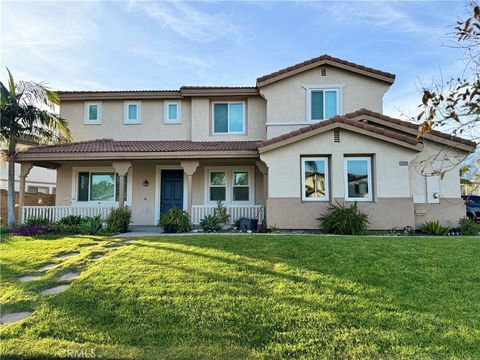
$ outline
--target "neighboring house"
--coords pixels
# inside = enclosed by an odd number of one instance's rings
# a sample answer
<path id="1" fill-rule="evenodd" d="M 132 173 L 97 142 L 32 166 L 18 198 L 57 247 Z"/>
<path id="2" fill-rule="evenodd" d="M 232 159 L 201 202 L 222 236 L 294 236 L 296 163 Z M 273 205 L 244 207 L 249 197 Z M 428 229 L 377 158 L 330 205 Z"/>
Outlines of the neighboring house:
<path id="1" fill-rule="evenodd" d="M 32 193 L 49 194 L 55 194 L 56 190 L 56 170 L 36 166 L 32 168 L 26 181 L 26 192 Z M 2 157 L 0 157 L 0 189 L 8 191 L 8 162 Z M 15 191 L 19 191 L 20 185 L 20 179 L 19 175 L 20 171 L 20 164 L 15 164 Z M 19 146 L 20 150 L 28 148 L 31 144 L 20 143 Z"/>
<path id="2" fill-rule="evenodd" d="M 68 211 L 93 212 L 126 203 L 132 208 L 134 225 L 155 225 L 161 214 L 174 206 L 188 210 L 195 224 L 212 210 L 218 200 L 223 201 L 234 219 L 245 216 L 262 218 L 265 210 L 267 225 L 287 229 L 317 229 L 320 214 L 325 213 L 332 202 L 358 202 L 361 209 L 370 215 L 371 229 L 384 229 L 409 225 L 417 227 L 425 221 L 437 219 L 452 226 L 466 212 L 460 194 L 458 170 L 447 172 L 443 178 L 436 176 L 439 164 L 459 162 L 476 147 L 476 143 L 435 131 L 420 139 L 416 137 L 417 125 L 382 115 L 384 94 L 394 82 L 395 75 L 324 55 L 259 78 L 255 87 L 183 87 L 178 90 L 140 91 L 82 91 L 60 92 L 60 114 L 69 121 L 75 143 L 31 148 L 17 156 L 25 174 L 31 165 L 56 167 L 58 217 Z"/>

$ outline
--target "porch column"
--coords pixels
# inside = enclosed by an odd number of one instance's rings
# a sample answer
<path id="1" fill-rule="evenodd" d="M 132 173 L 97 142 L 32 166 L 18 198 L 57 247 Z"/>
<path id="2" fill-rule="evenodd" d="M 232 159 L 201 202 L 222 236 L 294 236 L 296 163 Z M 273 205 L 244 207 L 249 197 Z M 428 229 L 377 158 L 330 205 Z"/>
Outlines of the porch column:
<path id="1" fill-rule="evenodd" d="M 22 211 L 23 207 L 25 204 L 25 192 L 26 178 L 28 175 L 33 166 L 34 165 L 30 162 L 21 163 L 20 173 L 19 176 L 20 180 L 19 185 L 18 212 L 17 223 L 20 224 L 23 222 L 22 215 Z"/>
<path id="2" fill-rule="evenodd" d="M 123 207 L 124 206 L 125 198 L 124 193 L 125 195 L 125 176 L 127 175 L 128 171 L 132 165 L 130 161 L 117 161 L 112 163 L 112 165 L 116 172 L 119 176 L 119 207 Z"/>
<path id="3" fill-rule="evenodd" d="M 192 214 L 192 193 L 193 175 L 197 169 L 199 165 L 199 161 L 195 160 L 184 160 L 186 161 L 181 161 L 181 165 L 184 171 L 187 176 L 187 210 L 190 215 Z"/>
<path id="4" fill-rule="evenodd" d="M 266 221 L 267 217 L 266 213 L 268 194 L 268 168 L 266 164 L 262 161 L 257 159 L 256 164 L 257 168 L 259 169 L 263 176 L 263 184 L 264 204 L 264 219 L 266 225 Z"/>

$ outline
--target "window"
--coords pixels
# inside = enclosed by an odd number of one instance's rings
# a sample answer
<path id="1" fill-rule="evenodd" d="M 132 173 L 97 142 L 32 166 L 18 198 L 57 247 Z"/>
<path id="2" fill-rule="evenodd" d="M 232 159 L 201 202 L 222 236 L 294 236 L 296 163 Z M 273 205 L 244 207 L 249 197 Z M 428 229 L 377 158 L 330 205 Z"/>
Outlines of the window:
<path id="1" fill-rule="evenodd" d="M 328 159 L 324 157 L 306 157 L 302 159 L 302 200 L 307 201 L 329 201 L 328 171 Z"/>
<path id="2" fill-rule="evenodd" d="M 213 133 L 218 134 L 226 133 L 233 134 L 243 134 L 245 131 L 244 102 L 229 102 L 227 103 L 213 103 Z"/>
<path id="3" fill-rule="evenodd" d="M 165 107 L 164 122 L 167 123 L 181 123 L 181 107 L 179 102 L 165 102 Z"/>
<path id="4" fill-rule="evenodd" d="M 82 202 L 94 201 L 95 202 L 111 202 L 119 200 L 119 176 L 113 172 L 78 172 L 77 195 L 77 201 Z M 125 177 L 125 194 L 124 198 L 126 199 L 127 179 Z"/>
<path id="5" fill-rule="evenodd" d="M 341 102 L 342 90 L 344 86 L 343 84 L 334 84 L 332 85 L 322 84 L 316 85 L 304 85 L 307 94 L 306 105 L 306 119 L 311 122 L 325 120 L 337 115 L 341 114 Z"/>
<path id="6" fill-rule="evenodd" d="M 226 172 L 211 172 L 210 175 L 209 198 L 210 201 L 226 201 Z"/>
<path id="7" fill-rule="evenodd" d="M 27 192 L 32 193 L 38 193 L 45 194 L 49 194 L 49 189 L 48 187 L 36 186 L 28 186 L 27 188 Z"/>
<path id="8" fill-rule="evenodd" d="M 372 186 L 371 163 L 371 159 L 368 157 L 353 157 L 345 159 L 345 200 L 350 201 L 372 201 Z"/>
<path id="9" fill-rule="evenodd" d="M 249 201 L 249 176 L 248 172 L 233 172 L 233 201 Z"/>
<path id="10" fill-rule="evenodd" d="M 231 166 L 214 166 L 205 168 L 205 204 L 212 204 L 218 201 L 222 201 L 228 204 L 234 204 L 241 205 L 254 203 L 254 168 L 247 166 L 243 167 Z"/>
<path id="11" fill-rule="evenodd" d="M 101 111 L 102 113 L 102 107 L 100 102 L 89 102 L 85 103 L 85 108 L 84 113 L 85 111 L 84 123 L 87 124 L 101 124 L 102 120 L 102 116 Z"/>
<path id="12" fill-rule="evenodd" d="M 136 124 L 141 123 L 140 110 L 140 102 L 125 102 L 124 111 L 124 123 L 127 124 Z"/>

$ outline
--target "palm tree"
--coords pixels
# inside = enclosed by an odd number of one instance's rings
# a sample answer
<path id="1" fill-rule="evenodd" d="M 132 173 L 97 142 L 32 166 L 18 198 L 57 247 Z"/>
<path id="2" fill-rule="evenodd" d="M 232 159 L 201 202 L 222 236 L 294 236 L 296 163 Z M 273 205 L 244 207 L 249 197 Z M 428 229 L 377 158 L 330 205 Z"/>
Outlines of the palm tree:
<path id="1" fill-rule="evenodd" d="M 31 81 L 20 81 L 15 83 L 12 75 L 7 67 L 8 77 L 8 88 L 0 81 L 0 136 L 2 141 L 7 148 L 6 155 L 8 159 L 8 225 L 13 226 L 15 222 L 15 206 L 14 202 L 15 186 L 15 163 L 14 159 L 19 139 L 23 137 L 29 137 L 38 143 L 66 142 L 72 140 L 67 121 L 54 112 L 54 106 L 59 104 L 59 97 L 55 92 L 46 87 L 44 83 L 38 83 Z"/>

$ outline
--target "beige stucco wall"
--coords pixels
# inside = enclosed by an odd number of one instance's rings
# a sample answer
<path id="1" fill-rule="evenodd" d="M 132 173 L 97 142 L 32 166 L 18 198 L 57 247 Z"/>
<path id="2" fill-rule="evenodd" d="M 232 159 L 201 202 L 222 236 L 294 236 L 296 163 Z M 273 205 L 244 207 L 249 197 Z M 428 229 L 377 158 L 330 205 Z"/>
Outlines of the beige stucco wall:
<path id="1" fill-rule="evenodd" d="M 69 126 L 75 141 L 81 141 L 105 138 L 111 138 L 117 140 L 186 140 L 190 139 L 191 127 L 191 121 L 190 101 L 187 99 L 182 101 L 182 124 L 164 124 L 164 104 L 163 100 L 141 100 L 141 124 L 124 124 L 124 100 L 106 100 L 102 101 L 102 124 L 84 124 L 84 117 L 85 101 L 62 101 L 60 108 L 60 115 L 69 121 Z"/>
<path id="2" fill-rule="evenodd" d="M 111 138 L 117 140 L 192 140 L 196 141 L 245 140 L 261 140 L 265 139 L 266 108 L 264 99 L 259 96 L 246 98 L 233 98 L 228 100 L 240 100 L 245 101 L 246 111 L 246 133 L 242 135 L 212 135 L 212 102 L 219 99 L 202 98 L 182 99 L 182 124 L 164 124 L 164 100 L 141 100 L 141 124 L 124 124 L 124 100 L 102 100 L 102 124 L 84 124 L 85 101 L 62 101 L 60 109 L 61 116 L 68 120 L 74 141 L 81 141 L 104 138 Z"/>
<path id="3" fill-rule="evenodd" d="M 438 220 L 442 225 L 452 227 L 457 227 L 459 219 L 466 216 L 465 203 L 463 199 L 454 197 L 456 198 L 440 198 L 440 203 L 436 204 L 414 204 L 415 208 L 415 224 L 418 229 L 424 222 Z"/>
<path id="4" fill-rule="evenodd" d="M 324 84 L 333 85 L 344 85 L 341 97 L 341 114 L 355 111 L 361 108 L 366 108 L 377 112 L 382 113 L 383 109 L 383 97 L 389 86 L 387 83 L 354 73 L 328 66 L 324 66 L 327 70 L 327 76 L 321 76 L 321 68 L 315 68 L 262 87 L 260 91 L 267 101 L 267 126 L 271 123 L 284 123 L 291 128 L 282 129 L 274 126 L 268 126 L 268 137 L 276 136 L 280 133 L 295 130 L 300 125 L 287 125 L 288 123 L 305 123 L 307 114 L 306 105 L 306 99 L 307 91 L 304 86 L 309 85 L 320 85 Z"/>
<path id="5" fill-rule="evenodd" d="M 374 168 L 373 177 L 373 183 L 375 198 L 384 198 L 388 197 L 401 198 L 410 197 L 409 170 L 408 166 L 400 166 L 398 161 L 410 161 L 417 155 L 416 151 L 370 137 L 341 129 L 340 133 L 341 143 L 333 143 L 333 130 L 259 155 L 269 168 L 269 198 L 301 198 L 301 176 L 300 172 L 301 164 L 300 159 L 301 155 L 313 156 L 318 155 L 330 155 L 330 176 L 333 180 L 331 188 L 331 198 L 344 198 L 344 154 L 375 155 L 372 164 Z"/>
<path id="6" fill-rule="evenodd" d="M 275 226 L 284 229 L 320 229 L 320 222 L 317 220 L 320 216 L 328 213 L 329 202 L 303 202 L 298 198 L 269 198 L 267 201 L 267 218 L 268 226 Z M 414 205 L 411 198 L 379 198 L 373 203 L 358 203 L 359 209 L 369 215 L 369 230 L 383 230 L 395 227 L 401 229 L 408 225 L 413 227 L 415 223 L 414 214 Z M 343 198 L 335 198 L 333 202 L 344 203 Z"/>

